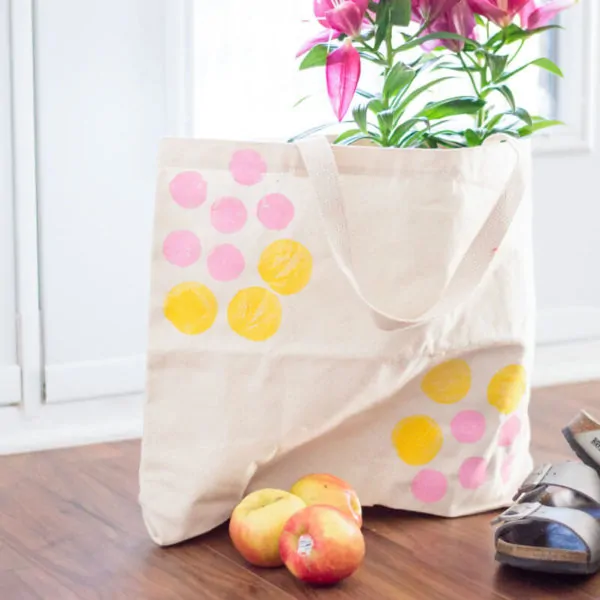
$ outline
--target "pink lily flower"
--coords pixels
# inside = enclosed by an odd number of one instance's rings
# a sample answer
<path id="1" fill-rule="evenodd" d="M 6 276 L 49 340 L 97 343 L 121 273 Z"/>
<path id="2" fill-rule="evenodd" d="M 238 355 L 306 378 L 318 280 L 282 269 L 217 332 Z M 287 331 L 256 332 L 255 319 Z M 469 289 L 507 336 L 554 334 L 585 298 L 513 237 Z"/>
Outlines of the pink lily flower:
<path id="1" fill-rule="evenodd" d="M 417 4 L 412 6 L 416 13 L 419 21 L 430 23 L 426 30 L 427 34 L 439 32 L 455 33 L 464 37 L 474 39 L 475 29 L 476 24 L 474 14 L 467 0 L 417 0 Z M 429 41 L 422 45 L 427 52 L 440 45 L 444 46 L 454 51 L 461 51 L 465 43 L 459 40 L 442 39 Z"/>
<path id="2" fill-rule="evenodd" d="M 501 27 L 505 27 L 512 23 L 516 16 L 525 6 L 530 0 L 468 0 L 471 9 L 476 13 L 492 21 Z"/>
<path id="3" fill-rule="evenodd" d="M 339 121 L 342 121 L 348 110 L 357 88 L 361 72 L 361 57 L 349 38 L 344 41 L 341 47 L 337 49 L 327 57 L 326 72 L 327 89 L 330 101 L 334 110 L 335 114 Z"/>
<path id="4" fill-rule="evenodd" d="M 296 56 L 298 57 L 306 53 L 316 45 L 337 39 L 343 34 L 353 38 L 360 34 L 368 6 L 369 0 L 314 0 L 314 13 L 318 21 L 325 29 L 302 45 Z"/>
<path id="5" fill-rule="evenodd" d="M 428 22 L 432 23 L 443 13 L 459 2 L 459 0 L 413 0 L 412 5 L 412 10 L 413 20 L 423 23 Z"/>
<path id="6" fill-rule="evenodd" d="M 558 13 L 575 5 L 579 0 L 552 0 L 544 2 L 534 0 L 530 0 L 523 8 L 520 12 L 521 26 L 525 29 L 535 29 L 548 24 Z"/>

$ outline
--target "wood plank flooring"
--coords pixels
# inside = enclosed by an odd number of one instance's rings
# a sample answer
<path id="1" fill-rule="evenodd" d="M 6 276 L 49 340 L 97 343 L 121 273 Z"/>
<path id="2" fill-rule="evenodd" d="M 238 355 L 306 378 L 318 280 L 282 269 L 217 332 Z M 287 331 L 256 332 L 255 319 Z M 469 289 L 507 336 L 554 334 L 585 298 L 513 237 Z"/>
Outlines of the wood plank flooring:
<path id="1" fill-rule="evenodd" d="M 490 514 L 447 521 L 382 509 L 366 510 L 365 527 L 368 557 L 355 576 L 337 587 L 315 590 L 293 580 L 285 569 L 263 570 L 247 567 L 231 547 L 225 526 L 203 537 L 169 549 L 159 549 L 149 539 L 142 524 L 137 499 L 138 442 L 127 442 L 0 458 L 0 600 L 276 600 L 318 598 L 337 600 L 530 600 L 546 599 L 587 600 L 600 598 L 600 577 L 564 578 L 503 569 L 494 562 Z M 568 447 L 560 435 L 560 428 L 580 407 L 600 412 L 600 382 L 537 390 L 531 403 L 536 461 L 571 458 Z"/>

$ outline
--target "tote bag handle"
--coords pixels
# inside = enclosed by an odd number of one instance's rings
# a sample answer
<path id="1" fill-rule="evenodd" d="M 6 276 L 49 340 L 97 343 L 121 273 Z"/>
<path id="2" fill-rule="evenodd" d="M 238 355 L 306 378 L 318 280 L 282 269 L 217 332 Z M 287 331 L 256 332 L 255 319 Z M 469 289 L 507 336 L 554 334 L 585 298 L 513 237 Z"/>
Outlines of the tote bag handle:
<path id="1" fill-rule="evenodd" d="M 513 139 L 503 134 L 489 137 L 489 143 L 506 141 L 515 153 L 515 165 L 511 172 L 506 186 L 495 203 L 488 217 L 463 256 L 454 273 L 437 301 L 418 314 L 390 314 L 376 307 L 366 296 L 354 273 L 352 259 L 350 239 L 337 167 L 333 150 L 329 141 L 323 136 L 308 138 L 296 142 L 315 193 L 319 211 L 334 259 L 361 301 L 369 308 L 376 323 L 382 329 L 404 329 L 425 324 L 441 316 L 450 314 L 468 299 L 483 279 L 493 261 L 494 255 L 489 248 L 501 248 L 523 198 L 526 183 L 520 164 L 520 153 Z"/>

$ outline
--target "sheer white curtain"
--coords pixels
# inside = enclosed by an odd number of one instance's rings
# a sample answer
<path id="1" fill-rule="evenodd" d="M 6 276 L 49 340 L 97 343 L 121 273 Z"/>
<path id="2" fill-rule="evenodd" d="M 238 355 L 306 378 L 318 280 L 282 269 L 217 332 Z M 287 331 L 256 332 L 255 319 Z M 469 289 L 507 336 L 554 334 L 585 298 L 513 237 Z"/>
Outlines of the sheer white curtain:
<path id="1" fill-rule="evenodd" d="M 326 93 L 324 70 L 319 68 L 299 72 L 295 55 L 303 41 L 320 30 L 312 15 L 312 0 L 261 0 L 255 3 L 244 0 L 221 0 L 214 2 L 195 0 L 194 33 L 195 95 L 194 104 L 195 136 L 231 139 L 286 139 L 312 127 L 335 121 Z M 520 76 L 515 91 L 518 102 L 532 113 L 552 117 L 554 113 L 552 88 L 547 77 L 533 66 Z M 534 41 L 527 44 L 519 59 L 519 63 L 544 55 L 548 56 L 548 37 L 538 36 Z M 376 73 L 365 68 L 360 86 L 376 92 Z M 456 89 L 449 92 L 470 93 L 468 83 L 452 84 Z M 295 103 L 308 95 L 312 96 L 294 108 Z M 425 100 L 435 100 L 435 90 Z"/>

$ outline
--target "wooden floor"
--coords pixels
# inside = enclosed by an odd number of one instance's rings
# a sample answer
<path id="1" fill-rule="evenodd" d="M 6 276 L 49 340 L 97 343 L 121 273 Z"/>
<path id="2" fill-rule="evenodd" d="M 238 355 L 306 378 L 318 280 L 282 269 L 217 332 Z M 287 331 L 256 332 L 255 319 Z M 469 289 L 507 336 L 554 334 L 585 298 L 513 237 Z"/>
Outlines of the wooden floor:
<path id="1" fill-rule="evenodd" d="M 142 524 L 136 499 L 139 444 L 134 442 L 0 458 L 0 600 L 55 600 L 120 599 L 149 600 L 262 600 L 310 598 L 382 600 L 472 600 L 600 599 L 600 576 L 587 579 L 568 579 L 503 569 L 494 562 L 490 515 L 454 520 L 441 520 L 385 510 L 367 510 L 365 533 L 367 545 L 367 559 L 355 576 L 338 587 L 316 590 L 295 582 L 284 570 L 259 570 L 246 567 L 230 546 L 224 527 L 198 540 L 163 550 L 150 543 Z M 560 435 L 560 428 L 581 406 L 600 412 L 600 382 L 536 391 L 532 405 L 536 460 L 570 458 L 567 446 Z"/>

